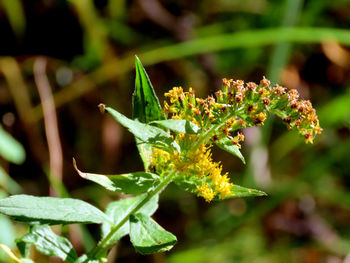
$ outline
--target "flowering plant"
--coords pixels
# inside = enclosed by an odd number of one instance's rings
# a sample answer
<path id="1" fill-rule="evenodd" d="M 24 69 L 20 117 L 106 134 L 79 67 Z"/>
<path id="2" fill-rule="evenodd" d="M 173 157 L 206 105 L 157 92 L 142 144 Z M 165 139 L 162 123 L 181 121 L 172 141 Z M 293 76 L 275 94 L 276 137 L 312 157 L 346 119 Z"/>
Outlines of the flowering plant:
<path id="1" fill-rule="evenodd" d="M 222 88 L 213 95 L 204 99 L 196 98 L 194 89 L 184 90 L 180 87 L 175 87 L 165 94 L 166 100 L 162 109 L 145 70 L 136 57 L 136 83 L 133 98 L 133 119 L 128 118 L 117 111 L 102 104 L 99 105 L 101 112 L 108 112 L 121 124 L 134 134 L 138 149 L 144 164 L 144 171 L 118 175 L 104 175 L 81 172 L 73 159 L 74 166 L 81 177 L 94 182 L 109 190 L 120 193 L 131 194 L 136 196 L 111 202 L 105 212 L 83 201 L 69 198 L 37 197 L 26 195 L 16 195 L 0 200 L 0 212 L 31 225 L 29 232 L 16 241 L 23 258 L 19 260 L 7 247 L 2 246 L 16 262 L 30 262 L 28 246 L 33 243 L 42 254 L 57 256 L 70 263 L 81 263 L 86 262 L 95 263 L 105 261 L 111 247 L 122 237 L 129 234 L 132 243 L 137 251 L 143 254 L 155 253 L 171 249 L 177 241 L 175 236 L 161 227 L 151 217 L 158 207 L 158 195 L 172 181 L 185 190 L 204 198 L 208 202 L 227 198 L 266 195 L 262 191 L 246 188 L 232 183 L 219 162 L 213 162 L 211 150 L 214 144 L 245 161 L 240 151 L 244 136 L 239 130 L 246 127 L 263 125 L 268 113 L 280 116 L 290 129 L 297 129 L 307 143 L 312 143 L 315 136 L 322 132 L 316 113 L 309 101 L 300 100 L 297 90 L 288 90 L 278 85 L 271 87 L 269 79 L 263 78 L 259 84 L 224 79 Z M 93 223 L 102 224 L 102 240 L 90 251 L 78 257 L 72 245 L 66 238 L 56 235 L 48 225 L 74 223 Z"/>

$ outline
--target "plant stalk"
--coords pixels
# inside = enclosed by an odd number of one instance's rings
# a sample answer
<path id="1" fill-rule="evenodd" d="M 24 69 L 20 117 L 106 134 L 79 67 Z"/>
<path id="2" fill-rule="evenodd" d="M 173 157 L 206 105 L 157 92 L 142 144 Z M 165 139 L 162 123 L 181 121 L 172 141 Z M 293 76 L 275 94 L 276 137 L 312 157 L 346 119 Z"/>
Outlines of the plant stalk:
<path id="1" fill-rule="evenodd" d="M 135 213 L 141 208 L 153 197 L 164 189 L 172 180 L 176 174 L 177 173 L 172 171 L 169 174 L 153 191 L 149 192 L 145 198 L 141 201 L 132 209 L 130 211 L 117 225 L 112 228 L 108 235 L 99 242 L 96 247 L 93 248 L 88 254 L 88 259 L 98 259 L 105 250 L 108 245 L 109 241 L 112 239 L 115 234 L 129 219 L 130 215 L 134 214 Z"/>

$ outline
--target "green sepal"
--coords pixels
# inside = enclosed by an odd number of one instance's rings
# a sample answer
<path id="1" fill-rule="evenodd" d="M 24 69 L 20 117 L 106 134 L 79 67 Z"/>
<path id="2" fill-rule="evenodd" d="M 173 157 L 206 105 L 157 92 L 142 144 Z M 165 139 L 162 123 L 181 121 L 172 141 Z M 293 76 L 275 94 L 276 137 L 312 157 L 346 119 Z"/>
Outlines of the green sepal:
<path id="1" fill-rule="evenodd" d="M 136 250 L 138 252 L 142 254 L 150 254 L 170 250 L 174 246 L 177 241 L 176 236 L 169 232 L 165 230 L 156 222 L 150 217 L 141 213 L 136 213 L 138 214 L 130 216 L 130 239 Z"/>

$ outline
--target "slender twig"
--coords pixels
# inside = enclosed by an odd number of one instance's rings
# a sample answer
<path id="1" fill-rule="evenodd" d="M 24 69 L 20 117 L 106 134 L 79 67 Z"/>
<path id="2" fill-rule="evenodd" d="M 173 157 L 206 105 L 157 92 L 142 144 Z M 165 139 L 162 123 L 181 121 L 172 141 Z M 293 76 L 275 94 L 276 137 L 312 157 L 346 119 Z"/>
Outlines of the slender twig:
<path id="1" fill-rule="evenodd" d="M 141 208 L 157 194 L 161 192 L 172 180 L 176 174 L 174 171 L 170 172 L 168 176 L 164 178 L 164 180 L 153 190 L 146 195 L 146 197 L 137 204 L 131 209 L 117 225 L 113 227 L 106 237 L 102 239 L 96 247 L 91 250 L 88 254 L 88 258 L 91 259 L 99 259 L 101 256 L 105 251 L 109 244 L 109 242 L 113 237 L 118 230 L 129 220 L 130 215 L 134 214 Z"/>
<path id="2" fill-rule="evenodd" d="M 45 58 L 40 57 L 34 61 L 34 77 L 38 90 L 43 110 L 45 130 L 46 134 L 49 152 L 50 162 L 50 177 L 57 182 L 62 182 L 62 165 L 63 161 L 61 143 L 60 143 L 58 126 L 54 102 L 51 90 L 50 84 L 46 75 L 46 66 L 47 62 Z M 51 187 L 50 191 L 52 196 L 54 191 Z M 56 195 L 60 195 L 60 193 L 56 193 Z"/>

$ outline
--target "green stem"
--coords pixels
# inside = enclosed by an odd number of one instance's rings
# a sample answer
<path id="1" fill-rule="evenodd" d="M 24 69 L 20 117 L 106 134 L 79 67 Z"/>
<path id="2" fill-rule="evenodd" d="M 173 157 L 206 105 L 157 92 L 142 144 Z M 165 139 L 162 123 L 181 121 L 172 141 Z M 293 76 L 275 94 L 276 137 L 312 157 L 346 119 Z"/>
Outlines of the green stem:
<path id="1" fill-rule="evenodd" d="M 207 142 L 208 138 L 212 135 L 212 133 L 216 131 L 226 124 L 226 123 L 229 119 L 233 118 L 234 114 L 233 113 L 229 113 L 224 117 L 222 119 L 218 125 L 214 125 L 205 132 L 205 133 L 201 135 L 197 142 L 193 145 L 192 149 L 198 149 L 200 145 L 206 142 Z"/>
<path id="2" fill-rule="evenodd" d="M 168 176 L 164 178 L 164 180 L 152 191 L 148 193 L 146 197 L 142 200 L 132 209 L 125 216 L 117 225 L 113 227 L 106 237 L 101 240 L 97 245 L 96 247 L 91 250 L 88 254 L 88 258 L 91 259 L 99 259 L 100 255 L 105 251 L 108 246 L 109 242 L 113 237 L 118 230 L 129 220 L 130 215 L 131 215 L 135 213 L 147 203 L 153 197 L 164 189 L 172 180 L 176 174 L 176 172 L 170 172 Z"/>

